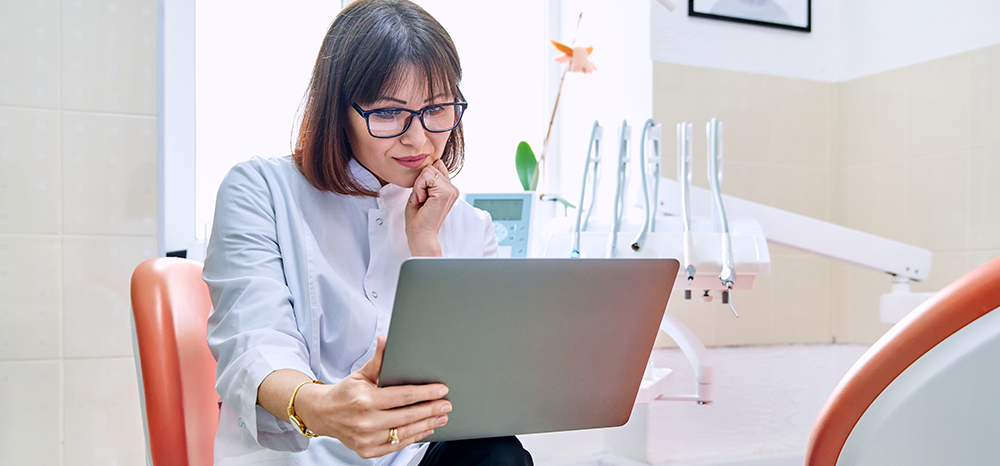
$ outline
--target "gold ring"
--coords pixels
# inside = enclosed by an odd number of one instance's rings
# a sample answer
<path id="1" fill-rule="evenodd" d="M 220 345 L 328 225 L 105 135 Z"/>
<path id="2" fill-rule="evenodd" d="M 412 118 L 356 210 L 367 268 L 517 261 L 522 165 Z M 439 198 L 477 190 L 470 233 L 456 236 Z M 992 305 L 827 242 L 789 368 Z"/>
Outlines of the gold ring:
<path id="1" fill-rule="evenodd" d="M 390 444 L 395 445 L 399 444 L 399 440 L 398 435 L 397 428 L 390 428 L 389 433 L 388 441 L 386 441 Z"/>
<path id="2" fill-rule="evenodd" d="M 435 174 L 431 181 L 427 184 L 427 188 L 430 188 L 434 186 L 436 180 L 440 174 L 440 172 L 439 172 Z"/>

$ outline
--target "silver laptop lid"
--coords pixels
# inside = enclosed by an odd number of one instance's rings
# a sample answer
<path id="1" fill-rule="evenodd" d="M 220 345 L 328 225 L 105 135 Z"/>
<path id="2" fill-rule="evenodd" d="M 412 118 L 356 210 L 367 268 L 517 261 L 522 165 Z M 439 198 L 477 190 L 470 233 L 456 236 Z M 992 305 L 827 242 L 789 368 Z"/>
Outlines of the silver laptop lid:
<path id="1" fill-rule="evenodd" d="M 437 441 L 617 426 L 627 423 L 680 263 L 672 259 L 417 259 L 408 260 L 402 264 L 379 384 L 385 386 L 439 382 L 447 384 L 453 409 L 447 423 L 424 441 Z"/>

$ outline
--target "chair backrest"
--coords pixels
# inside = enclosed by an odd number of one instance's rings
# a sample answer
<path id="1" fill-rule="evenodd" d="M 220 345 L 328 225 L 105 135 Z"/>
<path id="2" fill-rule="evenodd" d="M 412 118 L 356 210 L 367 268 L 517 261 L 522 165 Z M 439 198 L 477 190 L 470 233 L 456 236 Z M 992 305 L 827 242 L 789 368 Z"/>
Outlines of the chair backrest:
<path id="1" fill-rule="evenodd" d="M 867 351 L 845 376 L 826 402 L 812 430 L 805 460 L 806 466 L 925 464 L 1000 464 L 1000 443 L 994 438 L 1000 429 L 1000 400 L 995 396 L 1000 390 L 1000 302 L 1000 257 L 963 276 L 937 293 L 892 328 Z"/>
<path id="2" fill-rule="evenodd" d="M 178 465 L 199 466 L 212 464 L 214 439 L 219 417 L 218 395 L 214 388 L 216 363 L 207 346 L 206 337 L 207 320 L 211 305 L 208 289 L 201 277 L 202 264 L 185 259 L 155 258 L 143 262 L 134 271 L 131 283 L 131 300 L 138 354 L 140 384 L 142 388 L 144 419 L 148 442 L 148 457 L 154 466 Z"/>

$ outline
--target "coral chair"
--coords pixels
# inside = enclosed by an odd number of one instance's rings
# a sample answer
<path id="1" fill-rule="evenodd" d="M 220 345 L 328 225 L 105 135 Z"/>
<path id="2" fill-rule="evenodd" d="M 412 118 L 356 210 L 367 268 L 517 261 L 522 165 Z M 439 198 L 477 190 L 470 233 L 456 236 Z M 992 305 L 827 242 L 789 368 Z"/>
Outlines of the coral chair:
<path id="1" fill-rule="evenodd" d="M 936 294 L 896 325 L 869 349 L 842 380 L 824 406 L 812 430 L 805 461 L 806 466 L 857 465 L 959 465 L 1000 464 L 1000 305 L 1000 262 L 998 258 L 965 275 Z"/>
<path id="2" fill-rule="evenodd" d="M 202 264 L 185 259 L 155 258 L 143 262 L 134 271 L 131 282 L 131 296 L 137 364 L 147 440 L 147 459 L 154 466 L 192 466 L 211 465 L 213 461 L 213 445 L 219 417 L 218 395 L 214 388 L 216 363 L 206 343 L 206 325 L 211 303 L 207 287 L 201 278 Z"/>

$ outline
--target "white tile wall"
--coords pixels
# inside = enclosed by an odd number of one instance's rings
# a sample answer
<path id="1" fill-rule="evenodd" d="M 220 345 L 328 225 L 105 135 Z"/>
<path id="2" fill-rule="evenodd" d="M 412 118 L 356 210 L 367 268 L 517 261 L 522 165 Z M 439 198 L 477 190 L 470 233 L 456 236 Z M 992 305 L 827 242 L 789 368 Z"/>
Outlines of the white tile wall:
<path id="1" fill-rule="evenodd" d="M 135 368 L 132 358 L 114 358 L 110 359 L 76 360 L 65 362 L 65 388 L 64 395 L 65 417 L 65 466 L 77 465 L 86 466 L 98 465 L 119 466 L 145 464 L 145 448 Z"/>
<path id="2" fill-rule="evenodd" d="M 0 417 L 6 421 L 0 429 L 0 465 L 143 465 L 144 445 L 129 322 L 129 279 L 136 264 L 156 254 L 157 214 L 157 0 L 30 0 L 0 2 Z"/>
<path id="3" fill-rule="evenodd" d="M 66 236 L 63 240 L 63 278 L 64 290 L 63 317 L 64 352 L 65 358 L 82 358 L 132 356 L 131 332 L 129 317 L 130 308 L 129 283 L 132 271 L 141 262 L 156 255 L 156 237 L 128 237 Z"/>
<path id="4" fill-rule="evenodd" d="M 32 109 L 16 107 L 0 107 L 0 233 L 59 233 L 61 217 L 61 189 L 60 120 L 58 111 Z"/>
<path id="5" fill-rule="evenodd" d="M 55 359 L 60 357 L 60 330 L 62 274 L 60 237 L 53 236 L 0 235 L 0 323 L 0 361 L 32 359 Z"/>
<path id="6" fill-rule="evenodd" d="M 86 113 L 64 112 L 62 129 L 64 174 L 63 181 L 63 210 L 64 232 L 74 234 L 126 234 L 155 235 L 157 231 L 157 124 L 155 118 L 122 116 L 97 115 Z"/>
<path id="7" fill-rule="evenodd" d="M 62 455 L 62 389 L 60 361 L 40 361 L 22 362 L 0 361 L 0 417 L 6 421 L 0 424 L 0 465 L 61 465 Z"/>
<path id="8" fill-rule="evenodd" d="M 59 100 L 59 19 L 58 14 L 59 2 L 55 0 L 35 0 L 31 1 L 10 1 L 0 2 L 0 105 L 12 105 L 28 107 L 57 108 Z"/>
<path id="9" fill-rule="evenodd" d="M 155 115 L 157 110 L 157 0 L 63 0 L 62 7 L 61 73 L 62 105 L 64 109 L 133 114 Z"/>

